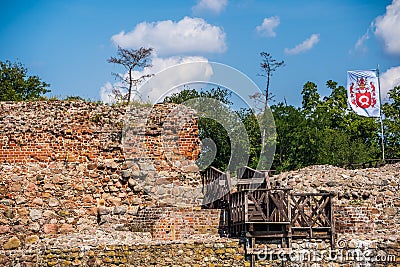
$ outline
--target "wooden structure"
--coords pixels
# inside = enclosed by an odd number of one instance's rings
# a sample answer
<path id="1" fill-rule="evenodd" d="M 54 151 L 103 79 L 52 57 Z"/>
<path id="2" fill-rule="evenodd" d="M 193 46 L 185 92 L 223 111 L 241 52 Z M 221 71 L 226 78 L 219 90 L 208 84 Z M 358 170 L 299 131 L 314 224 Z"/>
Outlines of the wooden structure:
<path id="1" fill-rule="evenodd" d="M 202 192 L 204 196 L 202 208 L 211 209 L 221 209 L 220 220 L 219 232 L 221 236 L 229 236 L 229 223 L 230 219 L 228 209 L 229 211 L 229 197 L 232 191 L 232 185 L 230 177 L 229 172 L 222 172 L 214 167 L 210 167 L 205 170 L 200 172 L 202 179 L 203 188 Z"/>
<path id="2" fill-rule="evenodd" d="M 231 181 L 230 177 L 229 172 L 223 172 L 213 167 L 210 167 L 205 170 L 200 172 L 202 179 L 204 200 L 203 198 L 203 208 L 226 208 L 228 203 L 229 195 L 231 193 L 232 187 Z"/>
<path id="3" fill-rule="evenodd" d="M 221 199 L 215 200 L 216 192 L 227 190 L 223 188 L 209 188 L 211 184 L 217 187 L 221 184 L 231 186 L 228 173 L 224 174 L 212 167 L 203 174 L 203 181 L 209 181 L 205 186 L 205 199 L 214 199 L 213 204 L 204 207 L 225 209 L 227 216 L 227 225 L 230 236 L 248 238 L 250 247 L 246 247 L 246 251 L 251 257 L 252 266 L 254 266 L 255 256 L 253 251 L 257 240 L 279 242 L 281 248 L 290 248 L 294 238 L 311 238 L 330 239 L 331 246 L 334 246 L 334 227 L 332 199 L 333 195 L 329 193 L 294 193 L 288 188 L 280 188 L 278 183 L 270 179 L 271 171 L 258 171 L 244 166 L 237 171 L 237 189 L 234 193 L 231 187 L 228 195 L 224 195 Z M 208 191 L 212 196 L 207 196 Z"/>

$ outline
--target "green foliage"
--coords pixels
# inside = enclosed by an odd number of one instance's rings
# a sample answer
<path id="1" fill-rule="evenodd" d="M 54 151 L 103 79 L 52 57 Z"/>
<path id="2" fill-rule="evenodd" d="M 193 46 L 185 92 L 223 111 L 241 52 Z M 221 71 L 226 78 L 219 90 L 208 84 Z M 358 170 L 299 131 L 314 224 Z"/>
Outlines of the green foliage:
<path id="1" fill-rule="evenodd" d="M 317 106 L 320 102 L 320 96 L 317 90 L 317 86 L 316 84 L 311 82 L 307 82 L 303 87 L 302 94 L 303 95 L 302 106 L 303 110 L 310 112 L 315 110 Z"/>
<path id="2" fill-rule="evenodd" d="M 291 106 L 287 106 L 282 103 L 280 103 L 271 107 L 274 116 L 277 134 L 276 145 L 276 150 L 273 167 L 278 171 L 293 169 L 299 168 L 306 165 L 314 160 L 312 158 L 315 154 L 310 151 L 316 147 L 314 145 L 315 141 L 310 130 L 305 116 L 301 109 Z"/>
<path id="3" fill-rule="evenodd" d="M 12 63 L 8 60 L 4 62 L 0 60 L 0 101 L 20 101 L 37 100 L 42 99 L 42 95 L 43 95 L 51 91 L 47 89 L 50 85 L 44 82 L 37 76 L 27 76 L 27 69 L 20 63 Z"/>
<path id="4" fill-rule="evenodd" d="M 390 91 L 389 94 L 391 100 L 389 103 L 385 103 L 383 107 L 383 112 L 385 117 L 384 122 L 385 132 L 386 154 L 386 158 L 400 158 L 400 86 L 397 86 Z"/>
<path id="5" fill-rule="evenodd" d="M 370 118 L 357 115 L 348 106 L 346 89 L 330 79 L 325 85 L 331 90 L 331 94 L 323 98 L 319 95 L 316 84 L 309 82 L 305 83 L 302 90 L 303 101 L 301 108 L 279 103 L 271 106 L 274 122 L 264 114 L 254 114 L 251 110 L 243 109 L 236 112 L 244 126 L 248 137 L 249 155 L 248 166 L 255 168 L 265 160 L 261 154 L 261 143 L 272 144 L 276 141 L 275 155 L 273 159 L 272 168 L 278 172 L 296 169 L 311 165 L 320 164 L 342 165 L 362 163 L 381 158 L 380 124 L 377 118 Z M 212 165 L 221 169 L 225 169 L 231 156 L 230 152 L 246 144 L 243 140 L 234 135 L 240 144 L 233 144 L 229 138 L 229 133 L 223 129 L 227 127 L 213 120 L 199 116 L 200 138 L 209 138 L 214 141 L 218 149 L 216 157 Z M 390 101 L 383 106 L 386 143 L 386 152 L 387 158 L 400 158 L 400 87 L 396 87 L 389 93 Z M 217 99 L 227 105 L 231 104 L 230 95 L 225 89 L 216 88 L 209 91 L 199 91 L 188 89 L 166 98 L 166 102 L 183 103 L 189 99 L 203 97 Z M 272 127 L 260 130 L 259 122 Z M 276 137 L 271 130 L 275 125 Z M 236 131 L 236 135 L 244 134 L 240 131 Z"/>
<path id="6" fill-rule="evenodd" d="M 277 129 L 277 147 L 273 167 L 278 171 L 291 170 L 314 164 L 328 164 L 337 165 L 366 162 L 380 157 L 379 132 L 379 124 L 376 119 L 359 116 L 350 110 L 347 104 L 347 93 L 345 88 L 330 80 L 325 84 L 331 91 L 330 95 L 321 99 L 315 84 L 308 81 L 303 87 L 302 93 L 303 97 L 302 108 L 296 108 L 292 106 L 286 106 L 280 103 L 271 107 L 273 112 Z"/>
<path id="7" fill-rule="evenodd" d="M 251 109 L 240 109 L 237 113 L 242 122 L 243 123 L 247 133 L 250 147 L 249 151 L 249 155 L 248 166 L 252 168 L 256 169 L 259 162 L 260 152 L 261 154 L 261 148 L 260 144 L 262 143 L 262 139 L 260 131 L 259 123 L 256 115 L 252 111 Z"/>
<path id="8" fill-rule="evenodd" d="M 231 144 L 229 136 L 225 128 L 221 124 L 214 120 L 209 118 L 204 118 L 200 117 L 198 122 L 199 130 L 199 136 L 202 140 L 206 138 L 210 139 L 214 142 L 217 149 L 216 154 L 214 160 L 211 165 L 224 171 L 228 166 L 231 155 Z"/>
<path id="9" fill-rule="evenodd" d="M 239 111 L 232 112 L 229 106 L 233 104 L 230 99 L 232 92 L 219 87 L 198 91 L 198 90 L 187 88 L 170 96 L 165 98 L 164 102 L 170 103 L 185 104 L 193 107 L 193 102 L 198 101 L 197 109 L 199 118 L 198 122 L 199 128 L 199 137 L 203 140 L 211 139 L 216 148 L 216 154 L 211 165 L 222 170 L 228 169 L 232 172 L 235 172 L 235 164 L 240 162 L 244 165 L 256 166 L 258 161 L 257 155 L 260 153 L 260 137 L 257 120 L 256 116 L 248 110 L 243 109 Z M 203 145 L 202 152 L 203 156 L 207 156 L 212 147 L 208 147 L 207 142 Z M 211 101 L 209 104 L 201 105 L 206 99 L 211 99 L 216 102 Z M 249 150 L 249 160 L 244 157 L 248 154 L 242 151 Z M 231 155 L 231 151 L 242 152 Z M 244 132 L 247 132 L 248 138 L 246 138 Z M 241 123 L 236 122 L 241 121 Z"/>
<path id="10" fill-rule="evenodd" d="M 214 99 L 223 103 L 223 104 L 230 105 L 233 103 L 230 100 L 231 94 L 232 93 L 227 90 L 219 87 L 206 90 L 201 90 L 199 91 L 185 87 L 185 89 L 177 93 L 172 94 L 171 96 L 167 96 L 164 100 L 165 103 L 172 103 L 181 104 L 190 99 L 201 98 L 209 98 Z"/>
<path id="11" fill-rule="evenodd" d="M 65 100 L 70 101 L 88 101 L 83 98 L 79 96 L 67 96 L 65 99 Z"/>
<path id="12" fill-rule="evenodd" d="M 224 127 L 218 122 L 210 118 L 203 116 L 200 112 L 198 121 L 199 131 L 199 136 L 202 140 L 207 139 L 211 139 L 214 143 L 217 149 L 215 158 L 211 165 L 225 170 L 229 163 L 231 148 L 230 138 Z M 194 89 L 186 88 L 180 92 L 172 94 L 164 99 L 164 103 L 169 103 L 184 104 L 191 99 L 210 98 L 217 100 L 225 104 L 229 104 L 231 103 L 229 99 L 231 93 L 224 89 L 219 87 L 206 90 L 202 90 L 198 91 Z M 202 153 L 208 152 L 209 147 L 202 147 Z M 211 109 L 217 107 L 213 106 L 208 107 Z"/>

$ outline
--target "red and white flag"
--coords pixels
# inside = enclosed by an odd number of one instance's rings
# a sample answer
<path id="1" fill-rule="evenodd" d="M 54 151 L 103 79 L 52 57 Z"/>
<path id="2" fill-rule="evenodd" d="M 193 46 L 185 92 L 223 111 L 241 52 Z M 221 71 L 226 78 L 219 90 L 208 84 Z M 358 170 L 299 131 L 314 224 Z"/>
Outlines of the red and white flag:
<path id="1" fill-rule="evenodd" d="M 354 112 L 360 115 L 368 117 L 380 117 L 380 98 L 378 84 L 378 78 L 375 70 L 370 70 L 366 71 L 347 71 L 347 85 L 348 101 Z"/>

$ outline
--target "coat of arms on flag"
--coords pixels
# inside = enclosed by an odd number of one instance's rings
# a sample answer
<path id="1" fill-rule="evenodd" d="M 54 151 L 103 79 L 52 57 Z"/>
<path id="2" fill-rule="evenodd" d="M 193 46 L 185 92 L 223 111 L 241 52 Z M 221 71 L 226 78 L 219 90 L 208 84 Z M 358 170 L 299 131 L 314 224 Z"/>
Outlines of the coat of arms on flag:
<path id="1" fill-rule="evenodd" d="M 353 110 L 358 114 L 363 116 L 372 117 L 380 117 L 380 105 L 378 85 L 378 79 L 375 71 L 348 71 L 347 83 L 348 93 L 348 101 Z"/>

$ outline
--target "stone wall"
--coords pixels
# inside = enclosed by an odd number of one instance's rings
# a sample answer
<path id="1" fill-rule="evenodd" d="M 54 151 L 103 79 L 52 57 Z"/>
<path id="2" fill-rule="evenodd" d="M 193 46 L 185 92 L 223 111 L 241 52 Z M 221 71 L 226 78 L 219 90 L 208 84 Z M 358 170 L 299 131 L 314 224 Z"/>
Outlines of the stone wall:
<path id="1" fill-rule="evenodd" d="M 21 248 L 32 239 L 63 235 L 95 233 L 99 229 L 108 233 L 115 231 L 121 236 L 134 232 L 147 232 L 153 234 L 155 239 L 172 240 L 193 236 L 214 236 L 218 234 L 220 210 L 203 210 L 191 207 L 175 207 L 181 202 L 177 201 L 191 192 L 192 187 L 201 192 L 200 179 L 195 162 L 200 150 L 196 115 L 194 111 L 178 105 L 156 105 L 152 107 L 138 107 L 130 108 L 77 101 L 48 101 L 43 102 L 1 103 L 0 154 L 0 246 L 1 248 L 12 238 L 18 238 Z"/>
<path id="2" fill-rule="evenodd" d="M 24 266 L 28 267 L 33 266 L 108 266 L 163 267 L 168 266 L 173 267 L 188 266 L 208 267 L 227 266 L 237 267 L 250 266 L 250 257 L 245 254 L 245 242 L 236 240 L 222 239 L 204 241 L 200 240 L 157 242 L 142 239 L 137 239 L 134 244 L 119 244 L 113 243 L 97 245 L 93 243 L 87 245 L 84 241 L 78 244 L 70 242 L 68 246 L 52 246 L 51 241 L 40 247 L 32 245 L 24 250 L 12 250 L 0 251 L 0 265 L 17 267 Z M 339 247 L 332 249 L 329 243 L 323 240 L 314 239 L 310 240 L 294 240 L 291 249 L 281 248 L 274 244 L 258 244 L 258 249 L 255 255 L 255 267 L 268 266 L 272 267 L 291 266 L 319 266 L 324 267 L 355 266 L 359 267 L 368 266 L 398 266 L 400 262 L 400 250 L 389 245 L 380 244 L 376 242 L 363 241 L 354 236 L 349 236 L 338 243 Z"/>
<path id="3" fill-rule="evenodd" d="M 164 266 L 184 267 L 217 266 L 244 266 L 244 253 L 243 249 L 238 249 L 239 245 L 237 241 L 220 240 L 206 243 L 202 242 L 158 243 L 154 243 L 127 245 L 103 245 L 95 247 L 53 248 L 49 248 L 41 250 L 13 251 L 4 254 L 0 254 L 0 266 L 34 266 L 133 266 L 137 267 Z"/>
<path id="4" fill-rule="evenodd" d="M 218 237 L 221 223 L 221 210 L 201 210 L 201 182 L 195 162 L 200 150 L 196 114 L 191 110 L 175 105 L 133 108 L 129 110 L 121 106 L 110 106 L 79 101 L 49 101 L 45 102 L 0 103 L 0 266 L 98 266 L 241 266 L 250 264 L 244 258 L 244 247 L 238 240 L 228 240 Z M 361 252 L 376 256 L 380 253 L 400 261 L 400 163 L 376 169 L 350 170 L 329 166 L 314 166 L 277 175 L 272 178 L 279 186 L 292 188 L 296 192 L 331 192 L 335 194 L 334 207 L 337 253 Z M 294 240 L 293 250 L 325 252 L 332 246 L 324 240 Z M 354 258 L 315 260 L 316 266 L 339 266 L 355 262 Z M 256 266 L 292 266 L 282 260 L 266 261 L 261 254 Z M 358 266 L 367 266 L 372 262 L 364 259 Z M 299 261 L 303 266 L 309 266 L 313 261 Z M 266 246 L 271 251 L 281 249 Z M 387 261 L 381 266 L 389 266 Z"/>

